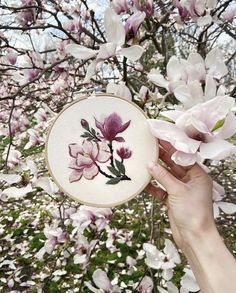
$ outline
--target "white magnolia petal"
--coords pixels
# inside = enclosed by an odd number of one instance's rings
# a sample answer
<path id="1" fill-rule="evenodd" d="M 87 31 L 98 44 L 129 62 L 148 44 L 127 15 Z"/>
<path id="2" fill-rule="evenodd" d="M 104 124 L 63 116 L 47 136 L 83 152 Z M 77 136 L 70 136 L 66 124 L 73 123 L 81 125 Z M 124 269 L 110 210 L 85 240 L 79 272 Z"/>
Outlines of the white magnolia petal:
<path id="1" fill-rule="evenodd" d="M 200 64 L 198 63 L 204 64 L 204 60 L 200 54 L 198 53 L 190 53 L 187 60 L 189 62 L 193 65 Z"/>
<path id="2" fill-rule="evenodd" d="M 108 42 L 111 42 L 116 44 L 117 45 L 122 46 L 125 42 L 125 30 L 120 17 L 115 13 L 113 9 L 109 8 L 107 8 L 104 14 L 104 24 L 107 38 Z"/>
<path id="3" fill-rule="evenodd" d="M 20 188 L 14 187 L 10 187 L 2 191 L 1 198 L 7 199 L 12 198 L 17 199 L 21 198 L 25 196 L 30 192 L 33 190 L 31 184 L 29 184 L 25 187 Z"/>
<path id="4" fill-rule="evenodd" d="M 118 96 L 123 97 L 129 100 L 132 100 L 132 95 L 129 89 L 125 84 L 125 83 L 116 84 L 112 83 L 108 83 L 106 90 L 107 93 L 111 93 Z"/>
<path id="5" fill-rule="evenodd" d="M 97 53 L 97 51 L 91 49 L 81 45 L 71 44 L 67 44 L 65 48 L 65 52 L 80 60 L 86 60 L 95 57 Z"/>
<path id="6" fill-rule="evenodd" d="M 185 274 L 182 278 L 180 284 L 181 282 L 182 287 L 192 292 L 196 292 L 200 290 L 200 289 L 197 283 L 196 284 L 196 280 L 192 271 L 186 268 L 184 269 L 185 273 Z"/>
<path id="7" fill-rule="evenodd" d="M 167 281 L 171 280 L 173 276 L 173 269 L 164 269 L 162 272 L 162 277 Z"/>
<path id="8" fill-rule="evenodd" d="M 125 48 L 123 48 L 119 50 L 119 54 L 122 55 L 133 62 L 137 60 L 141 57 L 144 52 L 144 50 L 141 46 L 137 45 L 135 45 Z"/>
<path id="9" fill-rule="evenodd" d="M 167 282 L 166 284 L 168 291 L 168 293 L 178 293 L 179 291 L 177 287 L 171 282 Z"/>
<path id="10" fill-rule="evenodd" d="M 207 14 L 207 15 L 200 17 L 198 17 L 197 22 L 198 26 L 201 26 L 199 27 L 205 26 L 211 24 L 212 20 L 212 19 L 211 15 Z"/>
<path id="11" fill-rule="evenodd" d="M 207 159 L 216 160 L 220 160 L 224 159 L 233 154 L 236 153 L 236 146 L 224 140 L 218 139 L 208 143 L 202 143 L 200 146 L 200 154 L 202 158 Z"/>
<path id="12" fill-rule="evenodd" d="M 216 82 L 213 78 L 213 77 L 208 74 L 206 77 L 205 94 L 205 99 L 208 100 L 209 100 L 215 97 L 216 95 Z"/>
<path id="13" fill-rule="evenodd" d="M 153 282 L 151 278 L 147 276 L 145 276 L 142 280 L 138 288 L 140 290 L 137 292 L 151 293 L 153 292 L 153 288 L 154 286 Z"/>
<path id="14" fill-rule="evenodd" d="M 186 85 L 182 85 L 177 87 L 174 89 L 174 94 L 175 96 L 181 103 L 186 104 L 189 99 L 190 101 L 191 97 L 190 90 L 188 86 Z"/>
<path id="15" fill-rule="evenodd" d="M 96 69 L 97 64 L 97 60 L 93 60 L 89 65 L 87 68 L 86 74 L 85 76 L 84 83 L 86 83 L 90 82 L 90 80 L 94 74 Z"/>
<path id="16" fill-rule="evenodd" d="M 4 181 L 8 184 L 10 184 L 19 183 L 21 180 L 21 176 L 17 174 L 6 174 L 0 173 L 0 182 L 3 181 Z"/>
<path id="17" fill-rule="evenodd" d="M 213 209 L 214 219 L 218 218 L 220 215 L 220 211 L 218 205 L 218 203 L 213 203 Z"/>
<path id="18" fill-rule="evenodd" d="M 35 187 L 39 187 L 43 189 L 44 191 L 50 195 L 54 195 L 59 190 L 58 188 L 52 180 L 48 177 L 41 177 L 37 179 L 34 184 Z"/>
<path id="19" fill-rule="evenodd" d="M 229 113 L 225 119 L 225 121 L 222 127 L 217 131 L 216 132 L 218 137 L 225 139 L 229 138 L 236 133 L 236 117 L 234 113 L 233 112 L 229 112 Z"/>
<path id="20" fill-rule="evenodd" d="M 93 273 L 92 278 L 96 286 L 101 289 L 105 291 L 110 292 L 112 290 L 112 286 L 110 281 L 108 277 L 107 276 L 106 272 L 101 270 L 102 269 L 98 269 Z"/>
<path id="21" fill-rule="evenodd" d="M 193 139 L 187 136 L 185 132 L 172 123 L 164 121 L 152 119 L 148 119 L 148 121 L 152 134 L 158 138 L 169 142 L 174 146 L 176 150 L 179 150 L 186 153 L 190 153 L 195 154 L 201 142 Z"/>
<path id="22" fill-rule="evenodd" d="M 176 56 L 172 56 L 169 61 L 167 65 L 167 75 L 169 79 L 169 80 L 174 81 L 184 80 L 187 79 L 186 73 L 184 70 L 183 65 L 180 61 Z M 183 60 L 183 62 L 185 61 L 187 60 Z"/>
<path id="23" fill-rule="evenodd" d="M 175 122 L 179 117 L 183 115 L 184 111 L 176 110 L 168 110 L 170 111 L 165 111 L 161 112 L 161 115 L 168 118 L 169 119 Z"/>
<path id="24" fill-rule="evenodd" d="M 90 291 L 96 293 L 103 293 L 103 291 L 92 286 L 89 282 L 85 281 L 84 283 L 86 287 L 87 286 Z"/>
<path id="25" fill-rule="evenodd" d="M 87 257 L 86 254 L 80 255 L 76 254 L 74 257 L 74 264 L 82 264 L 86 262 L 87 261 Z"/>
<path id="26" fill-rule="evenodd" d="M 175 246 L 172 242 L 171 240 L 167 239 L 165 239 L 165 246 L 164 250 L 165 254 L 169 255 L 174 263 L 179 264 L 181 262 L 179 254 Z"/>
<path id="27" fill-rule="evenodd" d="M 206 3 L 208 8 L 210 9 L 214 9 L 215 8 L 217 4 L 217 0 L 207 0 L 206 2 L 208 3 Z"/>
<path id="28" fill-rule="evenodd" d="M 185 153 L 180 151 L 176 151 L 171 157 L 171 158 L 177 165 L 186 166 L 190 166 L 194 164 L 197 160 L 198 158 L 197 153 L 193 154 Z"/>
<path id="29" fill-rule="evenodd" d="M 236 213 L 236 205 L 232 203 L 226 202 L 217 202 L 218 207 L 225 213 L 230 215 Z"/>
<path id="30" fill-rule="evenodd" d="M 116 47 L 117 47 L 115 43 L 104 43 L 106 44 L 102 44 L 100 47 L 97 58 L 98 61 L 102 60 L 106 60 L 115 55 L 116 53 Z"/>
<path id="31" fill-rule="evenodd" d="M 163 75 L 161 75 L 159 70 L 155 69 L 154 70 L 153 68 L 147 76 L 149 80 L 150 80 L 155 84 L 161 87 L 168 88 L 168 86 L 169 82 L 165 79 Z"/>
<path id="32" fill-rule="evenodd" d="M 223 58 L 223 55 L 221 50 L 217 48 L 212 49 L 206 56 L 205 61 L 206 68 L 210 68 L 214 66 L 215 66 L 216 59 L 217 60 L 221 60 L 222 62 Z"/>

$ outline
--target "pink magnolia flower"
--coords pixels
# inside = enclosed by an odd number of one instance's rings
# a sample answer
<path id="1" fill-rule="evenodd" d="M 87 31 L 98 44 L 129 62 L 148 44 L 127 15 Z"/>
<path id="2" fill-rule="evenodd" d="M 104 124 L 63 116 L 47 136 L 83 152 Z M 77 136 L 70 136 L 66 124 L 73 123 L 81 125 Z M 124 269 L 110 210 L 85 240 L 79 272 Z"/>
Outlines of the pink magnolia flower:
<path id="1" fill-rule="evenodd" d="M 119 84 L 111 83 L 112 82 L 108 83 L 107 88 L 106 86 L 106 91 L 107 93 L 111 93 L 117 96 L 123 97 L 129 100 L 132 100 L 132 95 L 129 89 L 125 84 L 126 83 L 120 82 Z"/>
<path id="2" fill-rule="evenodd" d="M 74 259 L 74 263 L 77 264 L 82 264 L 85 266 L 89 258 L 91 252 L 94 247 L 97 243 L 97 240 L 93 240 L 89 243 L 87 239 L 84 235 L 80 234 L 78 235 L 78 239 L 76 243 Z"/>
<path id="3" fill-rule="evenodd" d="M 100 122 L 95 118 L 96 127 L 100 130 L 102 134 L 104 139 L 109 141 L 113 141 L 114 140 L 119 142 L 123 142 L 125 141 L 123 137 L 117 136 L 120 133 L 124 131 L 129 127 L 131 120 L 123 124 L 122 120 L 120 116 L 114 112 L 107 117 L 105 119 L 103 122 Z"/>
<path id="4" fill-rule="evenodd" d="M 136 9 L 140 11 L 145 12 L 146 16 L 148 17 L 152 16 L 153 12 L 154 12 L 153 5 L 153 0 L 134 0 L 134 5 Z"/>
<path id="5" fill-rule="evenodd" d="M 137 32 L 140 26 L 144 20 L 146 16 L 145 12 L 137 11 L 135 13 L 130 16 L 127 20 L 125 24 L 125 28 L 126 38 L 128 40 L 134 38 L 137 34 Z"/>
<path id="6" fill-rule="evenodd" d="M 131 157 L 132 153 L 132 152 L 129 148 L 121 147 L 121 148 L 117 150 L 117 153 L 122 160 L 125 159 L 127 159 Z"/>
<path id="7" fill-rule="evenodd" d="M 236 131 L 236 116 L 230 111 L 233 107 L 235 103 L 234 99 L 225 95 L 224 97 L 217 97 L 201 104 L 199 104 L 184 112 L 184 111 L 175 110 L 163 112 L 162 115 L 174 121 L 176 123 L 151 119 L 149 121 L 152 133 L 157 137 L 171 143 L 177 151 L 172 155 L 172 159 L 178 164 L 185 166 L 193 164 L 200 158 L 205 159 L 219 160 L 224 159 L 228 156 L 236 152 L 236 147 L 225 140 L 233 135 Z"/>
<path id="8" fill-rule="evenodd" d="M 119 14 L 124 13 L 122 12 L 127 12 L 129 10 L 128 1 L 129 0 L 113 0 L 112 2 L 112 6 L 116 13 Z"/>
<path id="9" fill-rule="evenodd" d="M 145 276 L 142 280 L 138 287 L 138 292 L 141 293 L 152 293 L 153 291 L 154 285 L 152 280 L 149 276 Z"/>
<path id="10" fill-rule="evenodd" d="M 94 284 L 100 289 L 98 289 L 93 286 L 88 282 L 85 282 L 85 284 L 89 289 L 90 291 L 95 293 L 104 292 L 115 293 L 120 291 L 119 287 L 116 285 L 113 286 L 106 273 L 107 272 L 100 270 L 102 269 L 98 269 L 93 273 L 92 277 Z"/>
<path id="11" fill-rule="evenodd" d="M 99 169 L 96 162 L 100 162 L 103 163 L 108 161 L 111 155 L 108 145 L 105 142 L 97 143 L 85 140 L 81 146 L 75 143 L 69 144 L 69 153 L 72 159 L 68 167 L 73 170 L 68 180 L 72 183 L 80 180 L 83 175 L 85 179 L 91 180 L 99 173 Z"/>
<path id="12" fill-rule="evenodd" d="M 17 55 L 13 50 L 9 50 L 6 55 L 6 57 L 8 61 L 11 65 L 15 65 L 17 59 Z"/>

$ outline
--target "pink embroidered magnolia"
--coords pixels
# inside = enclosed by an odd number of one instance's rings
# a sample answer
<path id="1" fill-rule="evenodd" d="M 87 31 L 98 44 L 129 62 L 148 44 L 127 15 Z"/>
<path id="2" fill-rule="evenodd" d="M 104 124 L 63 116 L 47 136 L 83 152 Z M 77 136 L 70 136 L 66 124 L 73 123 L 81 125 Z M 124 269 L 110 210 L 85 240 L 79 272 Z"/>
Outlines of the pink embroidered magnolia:
<path id="1" fill-rule="evenodd" d="M 99 122 L 95 117 L 96 126 L 101 132 L 105 140 L 112 141 L 114 140 L 119 142 L 123 142 L 125 141 L 123 137 L 119 136 L 116 136 L 120 133 L 121 133 L 127 129 L 130 124 L 131 120 L 123 124 L 121 117 L 115 113 L 112 113 L 112 114 L 105 118 L 106 119 L 102 122 Z"/>
<path id="2" fill-rule="evenodd" d="M 78 181 L 83 177 L 89 180 L 93 179 L 99 172 L 98 166 L 96 162 L 100 162 L 103 163 L 108 161 L 110 157 L 109 146 L 104 142 L 98 144 L 98 143 L 85 140 L 81 147 L 79 144 L 73 143 L 69 145 L 69 153 L 72 159 L 68 167 L 73 170 L 69 177 L 69 181 L 72 182 Z"/>
<path id="3" fill-rule="evenodd" d="M 132 152 L 129 148 L 121 147 L 121 148 L 117 150 L 117 153 L 122 160 L 130 158 L 132 154 Z"/>

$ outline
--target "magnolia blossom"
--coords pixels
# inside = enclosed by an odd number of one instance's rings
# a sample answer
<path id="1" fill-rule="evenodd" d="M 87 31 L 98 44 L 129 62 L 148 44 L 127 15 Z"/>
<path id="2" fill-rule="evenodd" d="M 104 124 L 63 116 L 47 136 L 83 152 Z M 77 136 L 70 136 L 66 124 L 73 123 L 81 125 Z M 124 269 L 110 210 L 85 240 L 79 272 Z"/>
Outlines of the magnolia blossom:
<path id="1" fill-rule="evenodd" d="M 96 231 L 100 231 L 104 229 L 107 225 L 112 217 L 112 213 L 111 209 L 107 208 L 97 208 L 85 206 L 80 206 L 78 211 L 70 216 L 70 219 L 73 221 L 72 224 L 75 228 L 75 232 L 78 231 L 81 233 L 87 228 L 90 227 L 94 230 Z"/>
<path id="2" fill-rule="evenodd" d="M 169 280 L 172 278 L 173 274 L 173 269 L 176 265 L 180 263 L 180 258 L 179 254 L 177 250 L 173 244 L 169 239 L 165 239 L 165 246 L 162 253 L 160 250 L 159 250 L 153 245 L 148 243 L 144 243 L 143 247 L 146 252 L 146 257 L 145 261 L 146 265 L 154 269 L 161 269 L 162 271 L 162 276 L 165 280 Z"/>
<path id="3" fill-rule="evenodd" d="M 44 233 L 47 239 L 44 245 L 38 252 L 36 255 L 37 258 L 41 260 L 42 260 L 43 257 L 45 253 L 51 254 L 57 244 L 62 244 L 66 242 L 69 238 L 68 234 L 65 232 L 60 228 L 51 227 L 47 225 L 46 226 L 44 229 Z"/>
<path id="4" fill-rule="evenodd" d="M 127 20 L 125 24 L 125 28 L 126 38 L 128 40 L 134 38 L 136 35 L 140 26 L 144 20 L 146 16 L 145 12 L 137 11 L 135 13 L 130 16 Z"/>
<path id="5" fill-rule="evenodd" d="M 22 155 L 21 152 L 11 147 L 8 155 L 7 165 L 11 168 L 12 168 L 20 164 L 20 160 Z M 8 149 L 6 148 L 3 153 L 2 159 L 3 158 L 5 161 L 7 157 L 7 153 Z"/>
<path id="6" fill-rule="evenodd" d="M 72 159 L 68 167 L 73 170 L 69 178 L 70 182 L 74 182 L 80 180 L 83 175 L 85 179 L 91 180 L 99 173 L 99 169 L 96 162 L 100 162 L 103 163 L 108 161 L 110 157 L 110 153 L 108 145 L 104 142 L 98 144 L 90 141 L 85 140 L 81 146 L 75 143 L 69 144 L 69 153 Z"/>
<path id="7" fill-rule="evenodd" d="M 217 4 L 217 0 L 197 0 L 199 1 L 193 0 L 174 0 L 174 2 L 173 3 L 178 10 L 179 15 L 182 21 L 187 20 L 191 18 L 197 22 L 199 26 L 204 26 L 209 24 L 212 22 L 212 18 L 210 14 L 210 11 L 215 8 Z"/>
<path id="8" fill-rule="evenodd" d="M 217 97 L 211 100 L 201 104 L 199 104 L 186 111 L 175 110 L 163 112 L 162 115 L 174 121 L 175 123 L 165 121 L 150 119 L 149 123 L 152 133 L 157 137 L 171 143 L 175 147 L 176 151 L 172 156 L 172 160 L 176 163 L 185 166 L 193 164 L 198 160 L 199 154 L 202 159 L 221 160 L 236 152 L 236 147 L 225 140 L 233 135 L 236 131 L 236 117 L 230 110 L 234 106 L 235 102 L 233 98 L 226 96 L 224 97 Z"/>
<path id="9" fill-rule="evenodd" d="M 74 262 L 76 264 L 84 264 L 87 262 L 91 252 L 97 242 L 97 240 L 93 240 L 89 243 L 87 239 L 84 235 L 80 234 L 78 234 L 78 239 L 76 243 L 75 249 Z"/>
<path id="10" fill-rule="evenodd" d="M 224 19 L 231 23 L 233 23 L 233 21 L 236 16 L 236 6 L 230 6 L 232 7 L 228 7 L 228 10 L 227 8 L 223 15 Z"/>
<path id="11" fill-rule="evenodd" d="M 160 73 L 158 69 L 152 69 L 148 75 L 149 79 L 158 86 L 166 88 L 167 91 L 174 94 L 176 98 L 188 108 L 198 103 L 203 102 L 216 96 L 216 80 L 221 78 L 229 72 L 223 60 L 223 54 L 219 49 L 215 48 L 208 53 L 205 60 L 197 53 L 191 53 L 187 60 L 179 59 L 175 56 L 172 56 L 169 61 L 166 68 L 167 74 L 166 78 Z M 204 94 L 201 85 L 203 83 L 206 85 Z"/>
<path id="12" fill-rule="evenodd" d="M 104 14 L 104 23 L 106 35 L 108 42 L 101 45 L 98 51 L 90 49 L 80 45 L 72 44 L 67 45 L 65 50 L 69 54 L 81 60 L 85 60 L 90 59 L 96 56 L 95 60 L 91 62 L 87 69 L 86 77 L 85 78 L 85 82 L 89 82 L 94 73 L 96 69 L 97 64 L 103 62 L 113 56 L 123 56 L 132 61 L 136 61 L 140 58 L 144 51 L 142 47 L 138 45 L 134 45 L 129 47 L 122 47 L 125 43 L 125 29 L 121 20 L 119 16 L 111 8 L 107 8 Z"/>
<path id="13" fill-rule="evenodd" d="M 145 276 L 142 280 L 138 287 L 138 292 L 141 293 L 152 293 L 153 291 L 154 286 L 153 282 L 151 278 L 147 276 Z"/>
<path id="14" fill-rule="evenodd" d="M 128 0 L 112 0 L 112 6 L 114 10 L 117 14 L 122 14 L 120 13 L 127 12 L 129 9 Z"/>
<path id="15" fill-rule="evenodd" d="M 42 141 L 42 140 L 39 135 L 39 134 L 36 130 L 32 129 L 28 129 L 27 131 L 29 135 L 29 140 L 25 146 L 24 149 L 28 149 L 41 143 Z"/>
<path id="16" fill-rule="evenodd" d="M 130 120 L 123 124 L 121 117 L 114 112 L 115 113 L 113 113 L 106 117 L 104 121 L 97 121 L 99 120 L 95 119 L 96 126 L 101 132 L 103 136 L 101 137 L 104 139 L 109 141 L 113 141 L 114 140 L 119 142 L 123 142 L 125 141 L 123 137 L 117 136 L 118 134 L 123 132 L 124 131 L 129 127 L 131 120 Z"/>
<path id="17" fill-rule="evenodd" d="M 106 272 L 101 270 L 102 269 L 98 269 L 93 273 L 92 278 L 94 283 L 99 289 L 96 288 L 92 286 L 89 282 L 85 282 L 85 285 L 92 291 L 90 292 L 99 293 L 103 293 L 101 292 L 108 293 L 113 293 L 120 292 L 120 290 L 118 286 L 117 285 L 113 285 L 107 276 Z"/>
<path id="18" fill-rule="evenodd" d="M 144 12 L 145 12 L 146 16 L 148 17 L 152 16 L 153 12 L 154 12 L 153 5 L 153 0 L 134 0 L 134 7 L 138 10 Z"/>
<path id="19" fill-rule="evenodd" d="M 12 50 L 8 50 L 7 55 L 6 53 L 6 58 L 8 62 L 12 65 L 16 65 L 15 64 L 17 60 L 17 54 L 16 52 Z"/>
<path id="20" fill-rule="evenodd" d="M 166 282 L 166 286 L 167 290 L 163 289 L 162 287 L 158 286 L 159 293 L 188 293 L 190 292 L 186 289 L 182 287 L 181 286 L 180 291 L 172 282 L 168 281 L 170 282 Z"/>

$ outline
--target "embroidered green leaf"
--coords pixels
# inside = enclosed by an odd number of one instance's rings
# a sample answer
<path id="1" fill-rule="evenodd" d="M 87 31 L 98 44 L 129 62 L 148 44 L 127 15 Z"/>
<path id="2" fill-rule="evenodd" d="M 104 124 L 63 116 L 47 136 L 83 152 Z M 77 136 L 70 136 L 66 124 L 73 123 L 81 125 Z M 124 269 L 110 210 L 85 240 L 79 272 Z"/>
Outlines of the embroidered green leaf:
<path id="1" fill-rule="evenodd" d="M 114 185 L 120 182 L 121 178 L 119 177 L 115 177 L 117 178 L 113 178 L 107 181 L 106 184 Z"/>
<path id="2" fill-rule="evenodd" d="M 120 176 L 121 175 L 119 171 L 113 167 L 111 166 L 109 166 L 107 167 L 110 172 L 116 176 Z"/>
<path id="3" fill-rule="evenodd" d="M 119 173 L 125 174 L 125 167 L 123 163 L 117 160 L 115 160 L 116 165 L 117 169 L 121 172 Z"/>
<path id="4" fill-rule="evenodd" d="M 211 132 L 213 132 L 218 129 L 222 127 L 224 125 L 225 119 L 225 118 L 218 120 L 212 129 Z"/>

